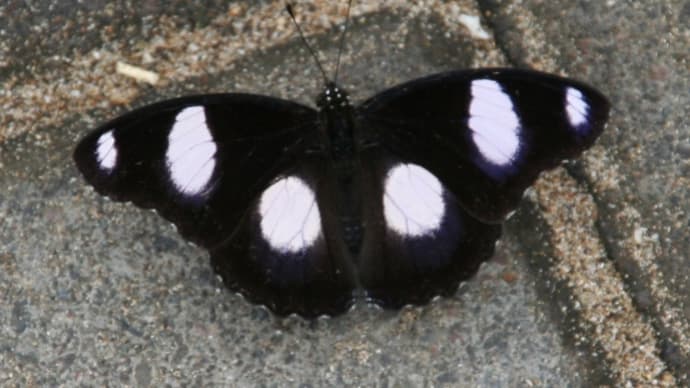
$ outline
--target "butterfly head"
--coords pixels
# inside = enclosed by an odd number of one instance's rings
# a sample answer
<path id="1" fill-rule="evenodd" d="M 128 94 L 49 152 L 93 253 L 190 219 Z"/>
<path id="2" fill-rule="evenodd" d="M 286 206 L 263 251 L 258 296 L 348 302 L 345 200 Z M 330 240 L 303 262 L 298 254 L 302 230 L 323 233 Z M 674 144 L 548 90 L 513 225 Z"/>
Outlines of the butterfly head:
<path id="1" fill-rule="evenodd" d="M 320 109 L 325 111 L 346 109 L 351 107 L 348 94 L 344 90 L 340 88 L 333 82 L 328 82 L 323 92 L 318 96 L 316 101 L 317 105 Z"/>

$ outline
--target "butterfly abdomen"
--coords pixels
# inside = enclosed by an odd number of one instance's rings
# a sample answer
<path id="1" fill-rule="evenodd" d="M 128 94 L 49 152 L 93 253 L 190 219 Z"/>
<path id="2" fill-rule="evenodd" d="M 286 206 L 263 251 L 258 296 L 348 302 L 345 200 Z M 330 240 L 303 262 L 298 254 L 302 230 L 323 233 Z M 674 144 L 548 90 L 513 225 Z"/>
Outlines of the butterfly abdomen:
<path id="1" fill-rule="evenodd" d="M 362 219 L 362 191 L 358 174 L 354 171 L 343 171 L 337 172 L 336 203 L 338 220 L 342 231 L 342 237 L 346 247 L 352 257 L 358 257 L 363 239 L 364 229 Z"/>

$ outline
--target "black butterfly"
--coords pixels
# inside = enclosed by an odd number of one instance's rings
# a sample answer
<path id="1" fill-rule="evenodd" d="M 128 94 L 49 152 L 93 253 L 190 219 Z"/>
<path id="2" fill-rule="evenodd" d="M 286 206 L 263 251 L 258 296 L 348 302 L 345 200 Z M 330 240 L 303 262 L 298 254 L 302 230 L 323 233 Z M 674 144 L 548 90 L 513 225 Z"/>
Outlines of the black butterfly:
<path id="1" fill-rule="evenodd" d="M 425 303 L 435 296 L 453 294 L 461 280 L 468 279 L 493 252 L 505 216 L 517 206 L 525 189 L 545 170 L 557 166 L 563 159 L 576 157 L 602 133 L 610 105 L 599 91 L 573 80 L 534 71 L 510 69 L 481 69 L 441 73 L 405 83 L 382 92 L 357 106 L 350 105 L 346 92 L 330 81 L 317 99 L 318 110 L 290 101 L 250 94 L 220 94 L 191 96 L 157 103 L 128 113 L 97 128 L 80 142 L 73 156 L 79 169 L 98 192 L 119 201 L 130 201 L 142 208 L 153 208 L 176 225 L 182 236 L 209 250 L 213 266 L 229 288 L 281 315 L 295 313 L 305 317 L 342 314 L 360 297 L 386 308 Z"/>

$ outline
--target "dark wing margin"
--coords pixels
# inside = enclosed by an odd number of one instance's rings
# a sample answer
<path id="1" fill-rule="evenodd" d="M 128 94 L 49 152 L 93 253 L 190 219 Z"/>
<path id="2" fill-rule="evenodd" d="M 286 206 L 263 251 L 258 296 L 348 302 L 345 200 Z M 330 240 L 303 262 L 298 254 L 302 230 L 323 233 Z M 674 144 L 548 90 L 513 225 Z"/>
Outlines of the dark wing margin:
<path id="1" fill-rule="evenodd" d="M 542 171 L 557 166 L 562 160 L 576 157 L 592 145 L 603 130 L 609 114 L 609 103 L 602 94 L 590 86 L 574 80 L 535 71 L 511 69 L 479 69 L 443 73 L 412 81 L 392 88 L 373 97 L 358 108 L 358 119 L 361 126 L 373 129 L 373 139 L 401 158 L 425 167 L 436 175 L 470 214 L 485 222 L 499 222 L 516 207 L 525 189 L 530 186 Z"/>
<path id="2" fill-rule="evenodd" d="M 206 248 L 211 248 L 230 236 L 251 202 L 284 167 L 293 163 L 306 147 L 305 141 L 311 137 L 316 129 L 316 111 L 300 104 L 274 98 L 247 94 L 216 94 L 185 97 L 161 102 L 132 111 L 101 126 L 82 139 L 74 151 L 74 160 L 87 181 L 100 193 L 118 201 L 130 201 L 142 208 L 154 208 L 165 218 L 173 222 L 184 237 Z"/>

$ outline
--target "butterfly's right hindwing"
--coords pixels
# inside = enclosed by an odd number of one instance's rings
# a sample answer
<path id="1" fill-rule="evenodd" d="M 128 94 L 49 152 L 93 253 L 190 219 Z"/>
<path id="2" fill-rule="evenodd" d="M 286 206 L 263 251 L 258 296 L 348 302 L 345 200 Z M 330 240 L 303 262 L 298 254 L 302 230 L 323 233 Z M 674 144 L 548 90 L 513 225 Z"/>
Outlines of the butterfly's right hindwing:
<path id="1" fill-rule="evenodd" d="M 314 137 L 316 113 L 313 109 L 295 103 L 268 97 L 238 94 L 195 96 L 166 101 L 135 110 L 100 127 L 83 139 L 76 148 L 74 158 L 79 169 L 98 192 L 119 201 L 130 201 L 141 207 L 153 208 L 176 225 L 183 236 L 207 248 L 213 247 L 231 234 L 251 202 L 280 171 L 293 164 L 306 147 L 305 140 Z"/>
<path id="2" fill-rule="evenodd" d="M 436 175 L 422 166 L 400 158 L 384 149 L 373 149 L 363 155 L 365 198 L 365 221 L 366 229 L 362 252 L 358 262 L 358 276 L 368 300 L 386 308 L 399 308 L 407 304 L 420 305 L 439 295 L 448 296 L 455 292 L 460 282 L 467 279 L 476 273 L 480 265 L 492 255 L 501 231 L 501 225 L 483 223 L 472 216 L 462 207 L 453 193 L 447 189 Z"/>

